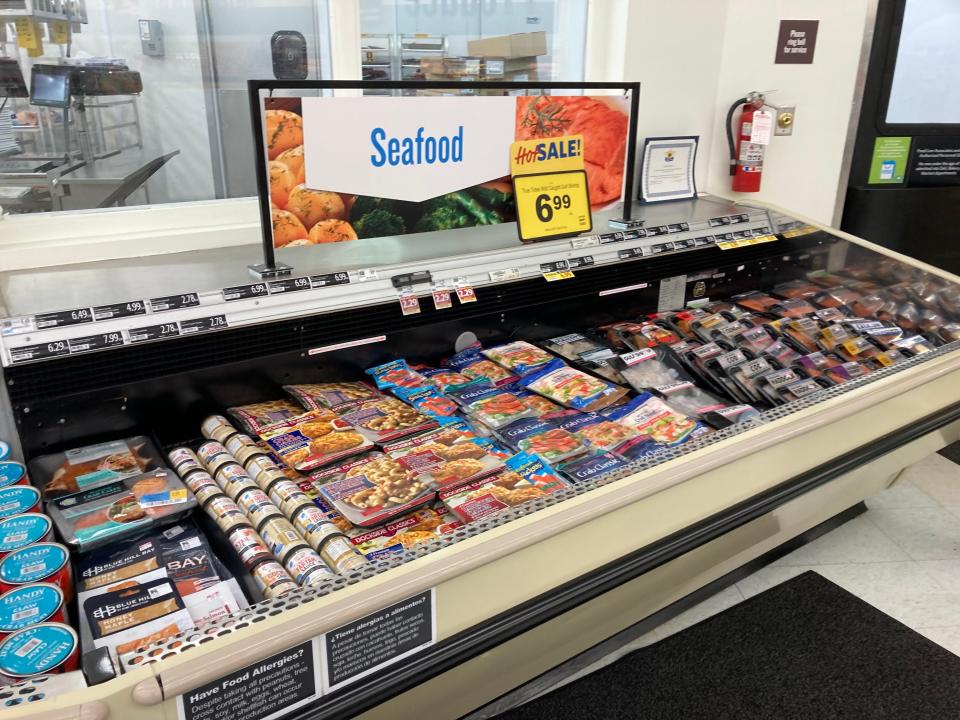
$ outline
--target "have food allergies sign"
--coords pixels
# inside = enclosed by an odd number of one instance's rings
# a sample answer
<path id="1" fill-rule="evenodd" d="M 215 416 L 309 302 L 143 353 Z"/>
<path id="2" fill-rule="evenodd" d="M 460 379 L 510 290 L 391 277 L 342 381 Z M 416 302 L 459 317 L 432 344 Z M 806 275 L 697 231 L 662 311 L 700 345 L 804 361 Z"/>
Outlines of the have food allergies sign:
<path id="1" fill-rule="evenodd" d="M 516 97 L 492 97 L 306 97 L 302 99 L 305 185 L 310 188 L 334 189 L 339 192 L 417 202 L 509 175 L 511 171 L 511 159 L 508 154 L 515 130 Z"/>

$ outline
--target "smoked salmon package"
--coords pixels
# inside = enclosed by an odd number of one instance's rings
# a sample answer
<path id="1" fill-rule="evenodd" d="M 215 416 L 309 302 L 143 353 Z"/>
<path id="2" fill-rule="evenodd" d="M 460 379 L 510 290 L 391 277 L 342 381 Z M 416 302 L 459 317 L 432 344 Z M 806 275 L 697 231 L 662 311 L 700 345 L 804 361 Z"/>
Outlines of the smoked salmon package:
<path id="1" fill-rule="evenodd" d="M 164 468 L 165 464 L 152 442 L 146 436 L 137 436 L 71 449 L 64 452 L 40 456 L 30 461 L 30 475 L 34 483 L 42 489 L 45 501 L 82 492 L 140 475 L 146 472 Z"/>
<path id="2" fill-rule="evenodd" d="M 64 542 L 79 552 L 85 552 L 118 540 L 143 534 L 155 527 L 171 524 L 188 514 L 197 504 L 196 499 L 173 472 L 168 470 L 156 470 L 150 473 L 139 475 L 51 501 L 46 508 Z"/>
<path id="3" fill-rule="evenodd" d="M 94 648 L 106 647 L 121 656 L 154 642 L 193 628 L 195 624 L 186 608 L 174 582 L 168 578 L 159 578 L 148 582 L 134 584 L 88 598 L 80 605 L 80 613 L 90 625 Z"/>

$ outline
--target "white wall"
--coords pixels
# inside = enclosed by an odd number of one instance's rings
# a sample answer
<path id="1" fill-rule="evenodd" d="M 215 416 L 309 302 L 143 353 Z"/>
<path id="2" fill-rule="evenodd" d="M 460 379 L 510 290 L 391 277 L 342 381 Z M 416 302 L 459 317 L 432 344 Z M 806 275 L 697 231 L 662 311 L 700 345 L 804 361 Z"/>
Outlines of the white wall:
<path id="1" fill-rule="evenodd" d="M 642 82 L 638 136 L 669 135 L 700 135 L 697 174 L 698 190 L 731 196 L 724 117 L 731 103 L 752 90 L 778 90 L 768 96 L 771 103 L 798 106 L 793 136 L 775 138 L 768 149 L 760 193 L 745 195 L 781 205 L 829 224 L 833 220 L 848 125 L 866 20 L 871 0 L 664 0 L 631 0 L 626 3 L 594 0 L 596 23 L 614 28 L 624 23 L 629 34 L 623 50 L 622 75 L 617 78 L 618 58 L 605 56 L 602 45 L 592 50 L 588 63 L 589 79 L 622 79 Z M 780 19 L 820 19 L 813 65 L 775 65 L 774 57 Z M 591 33 L 593 43 L 601 40 Z"/>
<path id="2" fill-rule="evenodd" d="M 775 105 L 797 105 L 794 135 L 774 138 L 767 150 L 760 194 L 750 194 L 826 223 L 833 221 L 866 19 L 870 0 L 728 0 L 724 48 L 720 61 L 714 116 L 717 129 L 710 155 L 709 174 L 706 189 L 730 195 L 726 141 L 721 139 L 725 114 L 731 102 L 752 90 L 778 90 L 767 97 Z M 773 64 L 780 19 L 820 19 L 813 65 Z"/>
<path id="3" fill-rule="evenodd" d="M 707 180 L 712 147 L 718 141 L 715 124 L 719 62 L 726 40 L 727 0 L 669 0 L 630 0 L 625 29 L 627 34 L 622 79 L 641 82 L 638 134 L 641 144 L 644 137 L 678 135 L 700 135 L 696 176 L 698 189 L 703 190 Z M 620 25 L 613 21 L 614 31 Z"/>

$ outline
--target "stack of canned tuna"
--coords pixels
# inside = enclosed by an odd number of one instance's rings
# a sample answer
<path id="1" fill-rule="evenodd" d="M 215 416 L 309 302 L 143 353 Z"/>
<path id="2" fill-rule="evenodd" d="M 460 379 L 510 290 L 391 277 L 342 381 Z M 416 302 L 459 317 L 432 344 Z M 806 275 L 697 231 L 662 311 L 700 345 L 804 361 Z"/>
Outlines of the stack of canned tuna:
<path id="1" fill-rule="evenodd" d="M 75 670 L 79 667 L 79 649 L 77 633 L 68 623 L 66 605 L 72 599 L 73 587 L 69 551 L 64 545 L 53 542 L 53 522 L 41 510 L 41 492 L 30 484 L 25 466 L 10 459 L 10 445 L 0 440 L 0 685 L 12 684 L 30 676 Z"/>

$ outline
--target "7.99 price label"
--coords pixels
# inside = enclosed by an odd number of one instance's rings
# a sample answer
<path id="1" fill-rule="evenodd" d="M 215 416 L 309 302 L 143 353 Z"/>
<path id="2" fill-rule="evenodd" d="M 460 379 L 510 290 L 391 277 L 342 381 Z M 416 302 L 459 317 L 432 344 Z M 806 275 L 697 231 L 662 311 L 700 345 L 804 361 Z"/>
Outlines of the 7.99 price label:
<path id="1" fill-rule="evenodd" d="M 522 242 L 575 235 L 592 230 L 592 223 L 586 173 L 581 170 L 514 176 L 513 182 L 517 216 L 518 233 Z"/>

